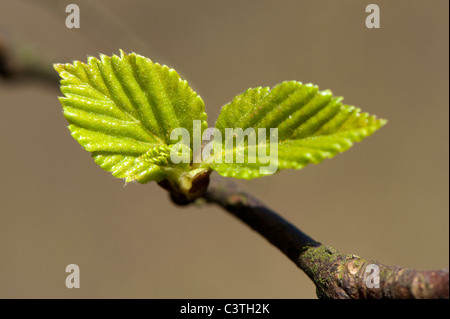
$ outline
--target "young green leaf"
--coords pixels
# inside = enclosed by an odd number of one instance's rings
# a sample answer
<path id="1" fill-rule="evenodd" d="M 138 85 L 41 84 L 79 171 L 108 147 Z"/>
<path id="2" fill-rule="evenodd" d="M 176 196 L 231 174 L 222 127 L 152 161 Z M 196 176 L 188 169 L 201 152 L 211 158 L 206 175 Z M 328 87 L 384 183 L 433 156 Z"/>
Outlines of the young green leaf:
<path id="1" fill-rule="evenodd" d="M 342 97 L 334 97 L 329 90 L 319 91 L 318 87 L 311 84 L 303 84 L 294 80 L 276 85 L 273 89 L 261 87 L 250 89 L 236 97 L 222 108 L 216 126 L 224 136 L 227 128 L 237 127 L 245 130 L 252 127 L 256 132 L 260 128 L 278 128 L 278 140 L 277 146 L 269 140 L 269 135 L 266 136 L 268 153 L 275 145 L 278 149 L 278 156 L 270 159 L 277 162 L 278 170 L 291 168 L 299 169 L 310 163 L 318 163 L 350 148 L 354 142 L 360 141 L 384 125 L 386 121 L 361 112 L 358 108 L 342 104 Z M 228 153 L 232 152 L 234 157 L 239 151 L 249 155 L 252 150 L 246 141 L 239 150 L 235 147 L 227 150 L 223 148 L 220 154 L 209 159 L 211 167 L 223 176 L 249 179 L 265 175 L 263 168 L 268 164 L 262 164 L 257 155 L 253 162 L 235 163 L 237 161 L 217 163 L 217 156 L 225 157 Z"/>
<path id="2" fill-rule="evenodd" d="M 200 119 L 202 131 L 207 127 L 203 101 L 173 69 L 154 63 L 149 59 L 133 53 L 128 55 L 121 51 L 120 57 L 115 55 L 111 57 L 101 55 L 100 60 L 89 56 L 87 64 L 78 61 L 66 64 L 54 64 L 55 69 L 61 76 L 61 90 L 65 97 L 59 98 L 72 135 L 87 151 L 91 152 L 96 163 L 115 176 L 130 181 L 136 180 L 142 183 L 161 180 L 189 172 L 191 168 L 189 164 L 180 164 L 175 166 L 167 160 L 171 145 L 178 141 L 170 141 L 170 135 L 173 129 L 183 127 L 190 133 L 192 146 L 192 122 Z"/>

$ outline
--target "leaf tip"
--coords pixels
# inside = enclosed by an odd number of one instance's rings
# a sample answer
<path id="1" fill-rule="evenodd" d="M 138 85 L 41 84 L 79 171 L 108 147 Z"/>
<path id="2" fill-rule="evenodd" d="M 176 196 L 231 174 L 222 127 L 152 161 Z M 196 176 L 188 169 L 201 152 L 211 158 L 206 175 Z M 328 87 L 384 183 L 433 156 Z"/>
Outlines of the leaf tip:
<path id="1" fill-rule="evenodd" d="M 378 128 L 380 128 L 386 125 L 387 123 L 388 125 L 388 120 L 386 119 L 378 119 Z"/>
<path id="2" fill-rule="evenodd" d="M 111 60 L 111 57 L 102 53 L 99 53 L 100 61 L 103 61 L 101 62 L 105 63 Z"/>
<path id="3" fill-rule="evenodd" d="M 130 55 L 127 55 L 125 51 L 121 49 L 119 49 L 120 54 L 120 58 L 123 59 L 128 57 Z"/>
<path id="4" fill-rule="evenodd" d="M 92 63 L 95 63 L 99 60 L 93 56 L 88 56 L 87 59 L 87 63 L 90 65 L 92 65 Z"/>
<path id="5" fill-rule="evenodd" d="M 65 67 L 65 65 L 61 63 L 54 63 L 53 66 L 54 70 L 59 73 L 62 73 L 60 72 L 64 71 Z"/>

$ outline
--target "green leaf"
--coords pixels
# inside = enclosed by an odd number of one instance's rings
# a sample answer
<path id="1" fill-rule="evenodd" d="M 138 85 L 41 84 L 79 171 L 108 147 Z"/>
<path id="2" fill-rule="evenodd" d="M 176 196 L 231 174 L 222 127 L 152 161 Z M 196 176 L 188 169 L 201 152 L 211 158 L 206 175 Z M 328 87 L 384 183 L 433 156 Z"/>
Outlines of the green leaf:
<path id="1" fill-rule="evenodd" d="M 271 89 L 267 87 L 250 89 L 236 97 L 221 110 L 216 126 L 224 136 L 226 128 L 252 128 L 256 131 L 260 128 L 278 128 L 278 145 L 271 144 L 267 134 L 266 138 L 267 154 L 274 146 L 278 146 L 278 157 L 273 159 L 278 167 L 278 171 L 282 169 L 300 169 L 310 163 L 318 163 L 350 148 L 354 142 L 358 142 L 370 135 L 387 122 L 365 113 L 361 113 L 359 109 L 352 106 L 341 104 L 342 98 L 333 96 L 330 90 L 319 91 L 318 87 L 311 84 L 304 84 L 294 81 L 289 81 L 277 85 Z M 226 150 L 224 145 L 220 155 L 214 154 L 209 160 L 211 167 L 223 176 L 250 179 L 265 175 L 263 167 L 269 164 L 260 163 L 258 156 L 253 164 L 249 160 L 242 163 L 233 162 L 229 163 L 217 163 L 217 158 L 226 156 L 227 152 L 232 152 L 235 157 L 237 152 L 251 153 L 251 147 L 246 141 L 241 150 L 234 148 Z"/>
<path id="2" fill-rule="evenodd" d="M 54 64 L 55 69 L 61 76 L 61 92 L 66 96 L 59 98 L 72 135 L 87 151 L 91 152 L 95 162 L 118 178 L 124 178 L 127 182 L 135 180 L 142 183 L 150 181 L 160 181 L 174 175 L 174 171 L 184 172 L 192 169 L 189 164 L 172 165 L 167 159 L 171 144 L 178 142 L 170 140 L 170 134 L 174 128 L 183 127 L 189 131 L 192 145 L 193 131 L 193 120 L 200 120 L 202 131 L 207 127 L 203 101 L 173 69 L 154 63 L 149 59 L 133 53 L 128 55 L 121 51 L 121 57 L 100 55 L 100 60 L 89 56 L 87 64 L 78 61 L 66 64 Z"/>

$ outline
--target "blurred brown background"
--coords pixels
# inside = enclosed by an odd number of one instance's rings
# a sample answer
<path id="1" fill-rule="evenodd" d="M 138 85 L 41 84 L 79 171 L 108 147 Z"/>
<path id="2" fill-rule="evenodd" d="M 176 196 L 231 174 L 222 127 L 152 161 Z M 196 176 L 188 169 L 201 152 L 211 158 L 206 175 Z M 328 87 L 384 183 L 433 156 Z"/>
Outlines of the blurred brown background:
<path id="1" fill-rule="evenodd" d="M 384 263 L 424 269 L 448 268 L 449 252 L 449 84 L 448 1 L 349 1 L 234 1 L 26 1 L 0 0 L 0 30 L 10 38 L 46 52 L 57 62 L 84 61 L 88 55 L 119 53 L 118 49 L 134 51 L 175 68 L 205 100 L 211 127 L 222 105 L 249 87 L 271 86 L 284 80 L 311 82 L 345 97 L 345 102 L 389 120 L 388 125 L 349 151 L 317 166 L 312 165 L 300 171 L 284 171 L 274 176 L 238 183 L 314 238 L 341 251 L 379 260 Z M 0 186 L 0 298 L 315 298 L 314 287 L 307 277 L 270 244 L 219 208 L 213 207 L 179 209 L 168 202 L 166 193 L 155 184 L 125 184 L 99 168 L 70 135 L 57 98 L 59 90 L 43 85 L 14 85 L 0 80 L 0 164 L 2 175 Z M 66 29 L 65 5 L 78 2 L 81 10 L 81 29 Z M 81 271 L 81 289 L 65 288 L 65 266 L 71 263 L 79 264 Z M 381 11 L 381 29 L 367 29 L 365 8 L 368 3 L 378 3 Z"/>

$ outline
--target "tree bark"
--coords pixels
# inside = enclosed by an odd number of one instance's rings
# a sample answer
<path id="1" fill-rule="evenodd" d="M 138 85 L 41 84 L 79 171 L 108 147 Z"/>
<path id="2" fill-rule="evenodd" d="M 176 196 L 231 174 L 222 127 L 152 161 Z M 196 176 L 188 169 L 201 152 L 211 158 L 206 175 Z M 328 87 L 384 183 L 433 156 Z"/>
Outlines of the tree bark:
<path id="1" fill-rule="evenodd" d="M 449 270 L 423 271 L 393 266 L 388 266 L 375 261 L 369 261 L 352 254 L 343 254 L 331 247 L 322 245 L 304 233 L 254 197 L 238 188 L 235 184 L 228 180 L 212 178 L 208 190 L 203 196 L 207 202 L 217 204 L 242 221 L 265 238 L 282 252 L 301 269 L 306 273 L 316 286 L 316 292 L 319 298 L 348 299 L 392 298 L 399 299 L 426 299 L 449 298 Z"/>

